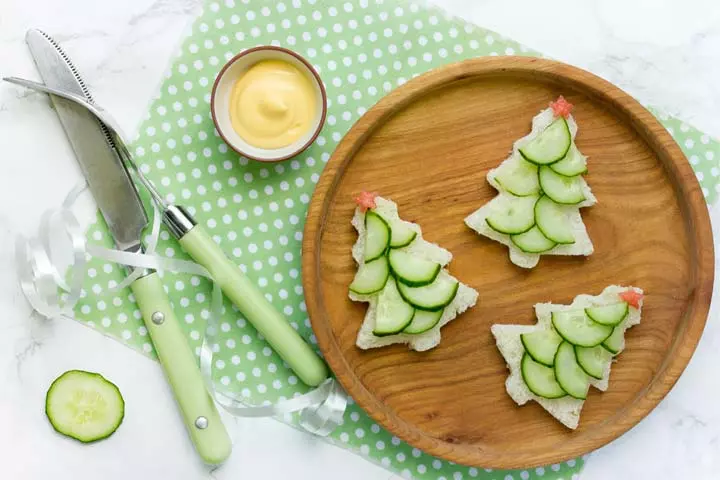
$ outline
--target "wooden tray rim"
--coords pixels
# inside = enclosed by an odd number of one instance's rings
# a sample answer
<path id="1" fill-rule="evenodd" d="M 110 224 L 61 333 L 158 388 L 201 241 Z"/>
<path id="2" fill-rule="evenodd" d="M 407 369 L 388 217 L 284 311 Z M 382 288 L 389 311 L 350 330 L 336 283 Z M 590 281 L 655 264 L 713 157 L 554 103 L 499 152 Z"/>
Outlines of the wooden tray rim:
<path id="1" fill-rule="evenodd" d="M 303 239 L 302 256 L 303 283 L 308 314 L 321 351 L 337 379 L 359 406 L 388 431 L 410 444 L 430 454 L 459 464 L 498 469 L 530 468 L 565 461 L 601 447 L 615 439 L 637 424 L 654 409 L 672 388 L 686 367 L 698 344 L 708 316 L 714 281 L 714 246 L 708 209 L 693 170 L 679 146 L 657 119 L 637 101 L 619 88 L 599 77 L 584 70 L 556 61 L 538 58 L 506 56 L 502 57 L 481 57 L 443 66 L 416 77 L 384 97 L 350 128 L 329 160 L 318 182 L 309 206 Z M 584 94 L 608 105 L 615 113 L 624 115 L 644 140 L 657 154 L 675 184 L 676 195 L 684 198 L 684 215 L 695 227 L 690 238 L 694 245 L 695 265 L 693 276 L 696 287 L 679 329 L 682 333 L 674 341 L 659 370 L 638 399 L 611 417 L 618 420 L 604 425 L 593 433 L 585 433 L 582 443 L 568 442 L 563 449 L 550 452 L 509 453 L 487 452 L 472 446 L 451 444 L 426 435 L 415 426 L 394 415 L 358 379 L 342 354 L 325 316 L 320 283 L 315 278 L 319 274 L 320 247 L 324 229 L 324 219 L 330 205 L 328 194 L 334 189 L 356 152 L 374 130 L 422 93 L 477 76 L 500 75 L 525 75 L 529 73 L 544 77 L 544 83 L 566 82 L 570 90 L 581 90 Z"/>

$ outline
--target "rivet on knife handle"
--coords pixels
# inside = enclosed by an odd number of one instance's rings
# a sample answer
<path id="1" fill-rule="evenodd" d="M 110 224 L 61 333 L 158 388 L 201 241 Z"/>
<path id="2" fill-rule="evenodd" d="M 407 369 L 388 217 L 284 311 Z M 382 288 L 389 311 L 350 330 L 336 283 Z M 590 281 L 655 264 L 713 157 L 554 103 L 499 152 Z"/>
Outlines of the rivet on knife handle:
<path id="1" fill-rule="evenodd" d="M 243 314 L 304 383 L 310 386 L 318 386 L 329 376 L 326 365 L 315 352 L 290 325 L 287 321 L 265 297 L 247 276 L 229 259 L 215 242 L 200 225 L 196 225 L 178 238 L 181 247 L 210 272 L 225 294 L 239 309 Z"/>
<path id="2" fill-rule="evenodd" d="M 185 424 L 194 445 L 200 456 L 207 464 L 220 464 L 231 454 L 232 444 L 215 405 L 207 390 L 195 357 L 174 314 L 158 274 L 154 272 L 135 280 L 130 287 L 136 299 L 166 377 L 173 390 Z"/>

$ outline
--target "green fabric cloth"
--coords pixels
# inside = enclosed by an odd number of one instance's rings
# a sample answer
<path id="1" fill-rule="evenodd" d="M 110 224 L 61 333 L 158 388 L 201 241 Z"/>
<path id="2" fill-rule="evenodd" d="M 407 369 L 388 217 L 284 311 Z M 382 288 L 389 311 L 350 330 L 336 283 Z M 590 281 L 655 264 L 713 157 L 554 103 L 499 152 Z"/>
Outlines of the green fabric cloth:
<path id="1" fill-rule="evenodd" d="M 385 94 L 414 76 L 441 65 L 481 55 L 539 55 L 518 43 L 425 6 L 397 0 L 287 0 L 280 2 L 257 0 L 209 2 L 178 51 L 132 147 L 142 169 L 171 200 L 186 206 L 304 337 L 315 344 L 303 297 L 300 255 L 305 214 L 314 186 L 336 145 L 354 122 Z M 240 158 L 216 135 L 209 113 L 210 88 L 224 62 L 243 49 L 262 44 L 281 45 L 297 51 L 312 61 L 326 83 L 329 106 L 326 125 L 314 144 L 298 158 L 268 166 Z M 494 471 L 460 466 L 433 457 L 411 447 L 385 431 L 351 401 L 343 424 L 331 436 L 331 441 L 408 478 L 447 480 L 465 478 L 496 479 L 575 479 L 583 466 L 581 457 L 559 465 L 512 471 Z M 307 390 L 227 300 L 215 353 L 215 380 L 243 395 L 249 404 L 274 402 Z M 124 277 L 120 267 L 92 258 L 89 263 L 84 295 L 75 310 L 77 320 L 93 327 L 152 357 L 154 352 L 133 297 L 128 289 L 112 295 L 105 292 Z M 162 278 L 191 345 L 197 349 L 210 311 L 210 285 L 205 279 L 166 272 Z M 692 127 L 654 111 L 688 155 L 709 203 L 718 196 L 718 143 Z M 167 257 L 188 258 L 163 229 L 157 253 Z M 112 242 L 101 218 L 88 231 L 89 242 L 111 246 Z"/>

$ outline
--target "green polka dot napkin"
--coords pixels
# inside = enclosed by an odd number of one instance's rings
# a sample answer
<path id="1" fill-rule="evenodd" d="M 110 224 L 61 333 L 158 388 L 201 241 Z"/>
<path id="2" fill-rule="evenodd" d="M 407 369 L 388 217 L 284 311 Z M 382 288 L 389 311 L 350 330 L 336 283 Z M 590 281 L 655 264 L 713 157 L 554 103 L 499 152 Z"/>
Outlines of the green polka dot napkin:
<path id="1" fill-rule="evenodd" d="M 196 218 L 307 340 L 315 344 L 303 296 L 300 255 L 305 212 L 316 182 L 337 143 L 359 117 L 389 91 L 417 75 L 444 64 L 482 55 L 539 55 L 500 35 L 446 16 L 443 12 L 399 0 L 283 0 L 210 1 L 179 49 L 132 147 L 143 172 L 158 185 L 171 201 L 186 205 Z M 283 45 L 308 57 L 325 81 L 328 97 L 327 123 L 314 145 L 295 159 L 270 166 L 247 161 L 230 151 L 215 132 L 209 113 L 210 88 L 222 64 L 240 51 L 259 44 Z M 495 471 L 460 466 L 426 455 L 383 430 L 351 401 L 343 425 L 332 434 L 331 441 L 408 478 L 444 480 L 470 478 L 515 480 L 577 478 L 583 459 L 529 470 Z M 251 404 L 276 402 L 306 389 L 231 304 L 226 301 L 215 350 L 214 380 L 240 393 Z M 131 293 L 126 289 L 117 294 L 106 293 L 125 276 L 120 267 L 91 258 L 82 297 L 75 310 L 77 319 L 151 356 L 154 351 Z M 210 312 L 210 285 L 206 279 L 166 272 L 162 278 L 191 345 L 197 350 Z M 656 112 L 687 154 L 709 203 L 718 197 L 719 144 L 692 127 Z M 163 229 L 157 251 L 166 257 L 188 258 Z M 90 242 L 111 246 L 111 241 L 101 217 L 88 232 Z"/>

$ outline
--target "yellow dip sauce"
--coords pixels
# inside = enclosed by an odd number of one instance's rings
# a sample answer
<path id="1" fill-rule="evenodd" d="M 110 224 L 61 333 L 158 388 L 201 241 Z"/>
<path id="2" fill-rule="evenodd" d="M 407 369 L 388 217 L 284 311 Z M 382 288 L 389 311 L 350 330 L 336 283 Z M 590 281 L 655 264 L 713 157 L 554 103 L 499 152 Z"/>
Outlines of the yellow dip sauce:
<path id="1" fill-rule="evenodd" d="M 233 87 L 230 99 L 230 120 L 236 133 L 249 144 L 258 148 L 275 149 L 287 146 L 301 138 L 313 126 L 317 107 L 316 91 L 311 82 L 300 70 L 290 63 L 279 60 L 264 60 L 254 65 L 243 74 Z"/>

